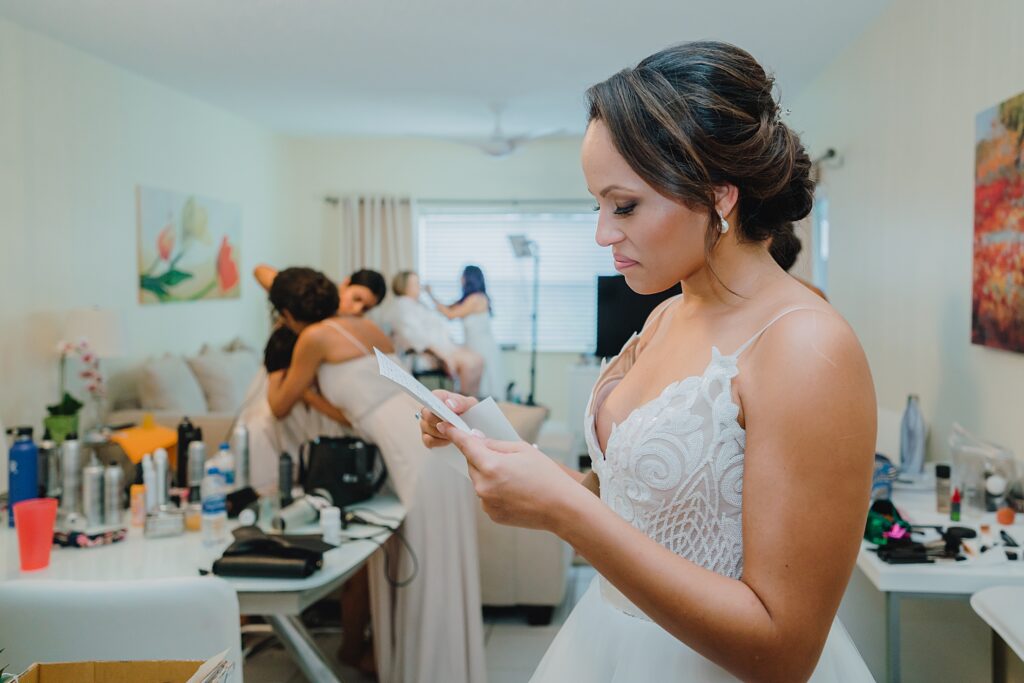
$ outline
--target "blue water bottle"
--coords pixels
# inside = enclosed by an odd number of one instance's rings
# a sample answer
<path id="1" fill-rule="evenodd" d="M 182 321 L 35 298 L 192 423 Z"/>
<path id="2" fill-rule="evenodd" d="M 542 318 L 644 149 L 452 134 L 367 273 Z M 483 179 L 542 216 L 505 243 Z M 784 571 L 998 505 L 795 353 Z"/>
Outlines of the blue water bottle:
<path id="1" fill-rule="evenodd" d="M 33 428 L 23 426 L 12 429 L 9 433 L 14 433 L 16 437 L 14 442 L 9 451 L 9 485 L 8 527 L 14 527 L 13 505 L 24 500 L 32 499 L 38 497 L 38 449 L 33 440 Z"/>

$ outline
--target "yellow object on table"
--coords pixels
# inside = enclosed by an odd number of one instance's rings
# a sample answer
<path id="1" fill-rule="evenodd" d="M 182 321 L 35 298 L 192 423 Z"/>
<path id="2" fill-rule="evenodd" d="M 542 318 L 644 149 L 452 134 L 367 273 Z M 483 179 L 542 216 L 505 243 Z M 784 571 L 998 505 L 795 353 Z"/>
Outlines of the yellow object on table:
<path id="1" fill-rule="evenodd" d="M 155 424 L 151 415 L 145 415 L 141 426 L 128 428 L 114 433 L 110 438 L 112 442 L 119 445 L 133 464 L 141 462 L 143 455 L 150 453 L 159 448 L 167 449 L 172 461 L 176 451 L 175 447 L 177 443 L 177 432 L 172 429 Z"/>

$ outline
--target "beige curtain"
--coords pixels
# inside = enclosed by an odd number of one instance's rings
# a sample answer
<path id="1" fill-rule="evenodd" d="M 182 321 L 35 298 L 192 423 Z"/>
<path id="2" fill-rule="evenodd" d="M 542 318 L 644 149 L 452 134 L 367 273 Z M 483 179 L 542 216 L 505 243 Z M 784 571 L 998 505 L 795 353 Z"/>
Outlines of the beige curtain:
<path id="1" fill-rule="evenodd" d="M 369 268 L 381 272 L 388 280 L 399 271 L 415 268 L 415 233 L 413 223 L 413 202 L 407 198 L 379 196 L 348 196 L 326 205 L 326 228 L 324 234 L 324 251 L 326 271 L 339 280 L 362 268 Z"/>

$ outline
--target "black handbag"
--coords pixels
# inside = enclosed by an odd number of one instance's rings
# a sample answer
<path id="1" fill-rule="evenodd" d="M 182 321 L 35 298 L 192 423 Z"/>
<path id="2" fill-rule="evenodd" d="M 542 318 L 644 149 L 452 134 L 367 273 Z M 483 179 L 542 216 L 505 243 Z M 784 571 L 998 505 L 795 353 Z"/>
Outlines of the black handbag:
<path id="1" fill-rule="evenodd" d="M 379 451 L 375 445 L 355 437 L 320 437 L 304 445 L 300 452 L 300 480 L 306 492 L 323 489 L 330 494 L 334 505 L 342 508 L 369 499 L 381 489 L 387 476 L 387 470 Z"/>

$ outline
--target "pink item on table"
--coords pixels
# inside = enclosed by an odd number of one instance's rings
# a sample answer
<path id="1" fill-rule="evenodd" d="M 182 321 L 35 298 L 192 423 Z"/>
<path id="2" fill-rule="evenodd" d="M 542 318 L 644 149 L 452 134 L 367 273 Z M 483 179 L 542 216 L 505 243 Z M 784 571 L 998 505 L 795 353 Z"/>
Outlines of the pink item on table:
<path id="1" fill-rule="evenodd" d="M 18 541 L 21 571 L 29 571 L 43 569 L 49 565 L 51 548 L 53 543 L 54 529 L 57 512 L 57 500 L 53 498 L 37 498 L 27 500 L 14 504 L 13 509 L 16 530 Z"/>

